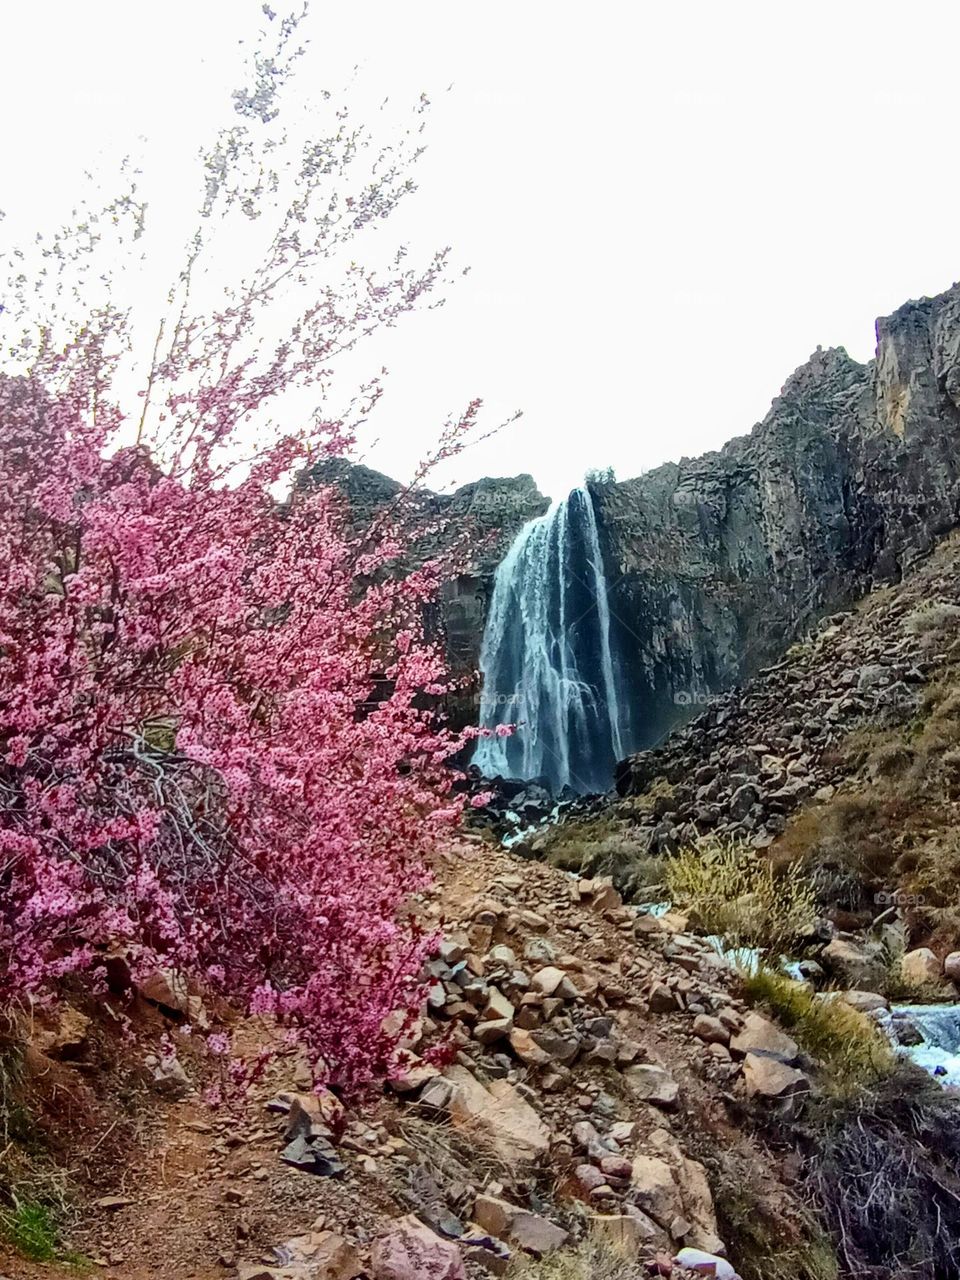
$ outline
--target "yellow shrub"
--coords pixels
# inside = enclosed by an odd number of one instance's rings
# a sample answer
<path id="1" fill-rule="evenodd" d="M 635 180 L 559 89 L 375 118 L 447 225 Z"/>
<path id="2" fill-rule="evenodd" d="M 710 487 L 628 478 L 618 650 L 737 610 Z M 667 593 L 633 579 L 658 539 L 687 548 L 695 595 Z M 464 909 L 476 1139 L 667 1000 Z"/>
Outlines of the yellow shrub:
<path id="1" fill-rule="evenodd" d="M 798 861 L 779 869 L 766 857 L 741 842 L 710 840 L 685 848 L 666 860 L 664 871 L 669 897 L 708 932 L 721 935 L 733 945 L 775 950 L 787 947 L 810 931 L 816 919 L 815 888 Z"/>

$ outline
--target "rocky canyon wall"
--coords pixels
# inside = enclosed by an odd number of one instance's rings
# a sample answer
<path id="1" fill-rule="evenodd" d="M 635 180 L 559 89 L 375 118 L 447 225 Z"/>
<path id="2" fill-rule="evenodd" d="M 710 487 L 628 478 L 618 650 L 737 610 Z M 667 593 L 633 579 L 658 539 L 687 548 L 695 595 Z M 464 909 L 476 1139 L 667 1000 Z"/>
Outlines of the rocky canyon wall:
<path id="1" fill-rule="evenodd" d="M 715 453 L 665 466 L 633 480 L 593 488 L 631 707 L 634 746 L 648 746 L 717 691 L 737 683 L 782 652 L 812 620 L 863 595 L 874 583 L 894 580 L 960 519 L 960 286 L 937 297 L 909 303 L 877 324 L 877 355 L 869 364 L 858 364 L 841 349 L 818 350 L 788 381 L 761 424 Z"/>
<path id="2" fill-rule="evenodd" d="M 877 323 L 877 356 L 865 365 L 852 360 L 842 348 L 819 350 L 789 378 L 764 420 L 717 452 L 664 465 L 633 480 L 591 484 L 609 588 L 612 630 L 629 717 L 625 734 L 634 750 L 654 745 L 676 724 L 780 654 L 819 617 L 851 603 L 877 584 L 894 580 L 960 520 L 960 284 L 934 298 L 911 302 Z M 473 482 L 448 495 L 426 494 L 425 501 L 451 530 L 469 527 L 478 549 L 470 566 L 446 587 L 442 613 L 450 653 L 459 673 L 475 669 L 496 566 L 522 525 L 549 505 L 529 475 Z M 399 484 L 367 468 L 339 461 L 322 464 L 313 475 L 340 485 L 361 517 L 397 496 Z M 477 720 L 477 690 L 474 684 L 452 710 L 460 723 Z M 689 412 L 710 412 L 703 404 L 689 406 Z"/>

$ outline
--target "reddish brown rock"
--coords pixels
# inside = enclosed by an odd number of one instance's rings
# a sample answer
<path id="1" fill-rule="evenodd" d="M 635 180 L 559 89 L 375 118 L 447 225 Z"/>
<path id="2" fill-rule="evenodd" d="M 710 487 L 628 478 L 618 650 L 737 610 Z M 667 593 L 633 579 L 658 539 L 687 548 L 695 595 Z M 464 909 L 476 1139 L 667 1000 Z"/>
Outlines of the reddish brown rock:
<path id="1" fill-rule="evenodd" d="M 371 1269 L 373 1280 L 468 1280 L 458 1245 L 440 1237 L 411 1214 L 397 1221 L 389 1232 L 374 1241 L 371 1253 Z"/>

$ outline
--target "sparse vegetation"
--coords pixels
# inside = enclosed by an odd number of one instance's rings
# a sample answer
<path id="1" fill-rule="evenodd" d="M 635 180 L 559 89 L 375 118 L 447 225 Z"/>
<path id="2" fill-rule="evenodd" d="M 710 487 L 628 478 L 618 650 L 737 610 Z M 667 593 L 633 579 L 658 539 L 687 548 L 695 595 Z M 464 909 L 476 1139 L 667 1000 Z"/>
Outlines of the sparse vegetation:
<path id="1" fill-rule="evenodd" d="M 817 902 L 823 910 L 841 909 L 876 916 L 877 893 L 895 894 L 908 927 L 908 944 L 917 945 L 919 939 L 951 949 L 960 944 L 960 825 L 955 804 L 960 797 L 960 670 L 952 665 L 925 691 L 916 716 L 904 726 L 869 725 L 858 728 L 834 749 L 833 762 L 853 775 L 830 801 L 801 810 L 790 823 L 774 850 L 777 861 L 806 863 L 817 888 Z M 937 613 L 929 605 L 909 616 Z M 891 993 L 896 986 L 891 968 Z"/>
<path id="2" fill-rule="evenodd" d="M 801 1047 L 821 1064 L 824 1087 L 835 1096 L 853 1096 L 889 1077 L 896 1069 L 898 1060 L 889 1044 L 871 1021 L 838 998 L 827 996 L 816 997 L 805 984 L 797 982 L 761 966 L 755 973 L 743 975 L 743 992 L 749 1002 L 766 1006 L 779 1022 L 792 1033 Z"/>
<path id="3" fill-rule="evenodd" d="M 58 1230 L 51 1210 L 41 1202 L 27 1199 L 21 1199 L 15 1196 L 10 1207 L 0 1211 L 0 1232 L 10 1245 L 25 1257 L 31 1260 L 41 1262 L 51 1261 L 57 1256 Z"/>
<path id="4" fill-rule="evenodd" d="M 923 603 L 911 612 L 904 621 L 904 630 L 913 635 L 920 635 L 942 631 L 949 626 L 956 626 L 960 617 L 960 607 L 952 603 L 938 600 Z"/>
<path id="5" fill-rule="evenodd" d="M 919 1069 L 901 1062 L 893 1072 L 854 1100 L 822 1100 L 815 1118 L 816 1142 L 808 1163 L 807 1185 L 836 1236 L 845 1275 L 882 1280 L 945 1280 L 960 1274 L 960 1105 Z"/>
<path id="6" fill-rule="evenodd" d="M 783 950 L 810 932 L 816 919 L 815 890 L 801 863 L 796 862 L 778 869 L 770 859 L 738 841 L 704 840 L 679 851 L 664 861 L 668 896 L 692 916 L 705 931 L 724 936 L 732 945 L 758 947 L 770 951 Z"/>
<path id="7" fill-rule="evenodd" d="M 799 1201 L 788 1201 L 781 1195 L 772 1196 L 761 1175 L 741 1154 L 725 1150 L 698 1153 L 709 1169 L 721 1237 L 736 1244 L 736 1265 L 742 1280 L 837 1280 L 838 1268 L 835 1246 L 813 1213 Z"/>
<path id="8" fill-rule="evenodd" d="M 562 870 L 578 872 L 584 875 L 610 875 L 621 892 L 633 898 L 648 898 L 653 891 L 663 887 L 665 864 L 664 858 L 649 853 L 646 842 L 638 838 L 635 829 L 611 814 L 596 818 L 584 818 L 560 823 L 545 833 L 545 842 L 540 853 L 548 862 Z"/>
<path id="9" fill-rule="evenodd" d="M 640 1262 L 630 1262 L 620 1253 L 597 1241 L 589 1240 L 573 1248 L 558 1251 L 539 1260 L 518 1256 L 506 1273 L 509 1280 L 648 1280 L 649 1273 Z"/>

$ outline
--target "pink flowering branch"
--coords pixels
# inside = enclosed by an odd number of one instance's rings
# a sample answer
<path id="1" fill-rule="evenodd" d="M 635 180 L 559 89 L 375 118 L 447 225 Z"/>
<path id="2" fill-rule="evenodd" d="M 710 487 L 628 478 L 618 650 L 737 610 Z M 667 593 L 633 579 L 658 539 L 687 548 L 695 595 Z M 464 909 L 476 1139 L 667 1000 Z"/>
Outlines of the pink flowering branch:
<path id="1" fill-rule="evenodd" d="M 444 278 L 445 250 L 417 269 L 398 250 L 387 272 L 338 263 L 346 246 L 386 220 L 413 188 L 407 171 L 421 150 L 422 101 L 400 143 L 372 153 L 370 136 L 339 111 L 329 134 L 299 149 L 292 176 L 277 162 L 286 141 L 277 93 L 299 55 L 297 17 L 280 21 L 276 48 L 255 54 L 253 84 L 234 97 L 239 119 L 206 154 L 201 220 L 131 404 L 120 391 L 138 345 L 131 317 L 97 300 L 96 252 L 125 224 L 138 241 L 147 223 L 134 192 L 42 244 L 40 272 L 32 289 L 25 254 L 12 254 L 8 342 L 13 371 L 0 375 L 0 689 L 0 1005 L 55 996 L 66 975 L 100 989 L 120 953 L 138 978 L 163 964 L 215 987 L 237 1008 L 270 1014 L 297 1030 L 323 1077 L 350 1086 L 388 1074 L 397 1049 L 396 1012 L 409 1017 L 421 996 L 420 967 L 433 942 L 409 907 L 427 881 L 426 857 L 461 815 L 449 762 L 463 743 L 433 713 L 450 686 L 444 655 L 424 621 L 458 549 L 419 498 L 429 459 L 408 489 L 364 527 L 355 528 L 339 493 L 297 477 L 318 459 L 343 452 L 383 392 L 379 379 L 359 390 L 347 422 L 322 400 L 330 362 L 418 305 Z M 200 265 L 226 220 L 277 216 L 262 260 L 212 306 L 196 305 Z M 443 431 L 432 462 L 452 457 L 477 428 L 478 401 Z M 321 402 L 304 420 L 277 428 L 290 390 L 315 387 Z M 283 336 L 262 340 L 291 296 L 307 299 Z M 216 1032 L 210 1052 L 225 1052 Z"/>

